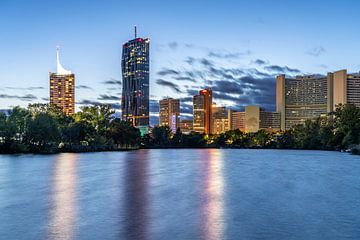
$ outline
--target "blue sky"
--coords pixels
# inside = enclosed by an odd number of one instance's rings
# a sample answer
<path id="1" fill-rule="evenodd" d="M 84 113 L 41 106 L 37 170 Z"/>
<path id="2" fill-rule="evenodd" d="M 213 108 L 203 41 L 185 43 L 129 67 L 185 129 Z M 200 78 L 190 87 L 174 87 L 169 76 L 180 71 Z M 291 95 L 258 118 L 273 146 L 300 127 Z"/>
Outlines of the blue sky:
<path id="1" fill-rule="evenodd" d="M 133 37 L 133 26 L 138 25 L 138 36 L 151 38 L 151 93 L 153 101 L 165 96 L 182 97 L 184 112 L 191 112 L 189 95 L 206 84 L 214 87 L 217 91 L 215 102 L 225 104 L 237 109 L 247 104 L 259 104 L 272 110 L 274 104 L 274 75 L 283 72 L 290 75 L 327 72 L 347 68 L 351 72 L 360 71 L 360 34 L 358 30 L 360 2 L 348 0 L 338 1 L 244 1 L 239 0 L 205 1 L 140 1 L 101 1 L 89 0 L 39 1 L 0 0 L 0 82 L 0 109 L 16 105 L 24 106 L 32 102 L 45 102 L 48 97 L 48 76 L 50 71 L 55 71 L 56 62 L 55 47 L 60 44 L 62 65 L 76 74 L 76 84 L 82 86 L 76 90 L 76 99 L 77 103 L 96 102 L 120 103 L 116 99 L 121 94 L 121 86 L 117 84 L 106 84 L 105 82 L 121 80 L 120 67 L 121 44 Z M 157 109 L 154 101 L 152 111 Z"/>

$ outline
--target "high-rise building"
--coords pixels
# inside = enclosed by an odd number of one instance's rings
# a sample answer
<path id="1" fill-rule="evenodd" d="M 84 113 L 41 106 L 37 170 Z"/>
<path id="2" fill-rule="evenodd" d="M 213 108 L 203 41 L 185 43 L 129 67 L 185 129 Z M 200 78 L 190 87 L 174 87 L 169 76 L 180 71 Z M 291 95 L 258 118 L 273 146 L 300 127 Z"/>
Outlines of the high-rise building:
<path id="1" fill-rule="evenodd" d="M 328 73 L 327 76 L 316 75 L 306 76 L 298 76 L 294 78 L 289 78 L 284 75 L 277 76 L 276 83 L 276 106 L 277 110 L 281 115 L 281 129 L 284 130 L 289 129 L 295 125 L 299 124 L 303 124 L 306 120 L 310 120 L 319 117 L 325 117 L 328 113 L 333 111 L 341 104 L 351 104 L 360 107 L 360 73 L 356 74 L 348 74 L 346 70 L 341 70 L 332 73 Z"/>
<path id="2" fill-rule="evenodd" d="M 169 127 L 174 133 L 180 126 L 180 99 L 167 98 L 159 101 L 159 125 L 162 126 L 169 126 Z"/>
<path id="3" fill-rule="evenodd" d="M 314 117 L 326 116 L 328 107 L 328 77 L 326 76 L 313 75 L 309 76 L 298 76 L 294 78 L 288 78 L 283 75 L 278 75 L 276 81 L 276 109 L 281 115 L 281 129 L 283 130 L 288 129 L 298 124 L 303 124 L 306 120 L 316 118 Z"/>
<path id="4" fill-rule="evenodd" d="M 150 42 L 149 38 L 137 38 L 136 27 L 135 28 L 135 38 L 123 44 L 122 53 L 122 100 L 121 104 L 122 108 L 122 116 L 123 120 L 130 121 L 135 127 L 148 126 L 149 124 L 149 46 Z"/>
<path id="5" fill-rule="evenodd" d="M 230 130 L 230 117 L 228 112 L 226 109 L 226 107 L 220 106 L 216 106 L 215 103 L 212 107 L 212 134 L 220 134 Z"/>
<path id="6" fill-rule="evenodd" d="M 202 133 L 209 134 L 211 133 L 212 123 L 212 92 L 211 88 L 207 88 L 199 91 L 199 95 L 194 96 L 193 99 L 193 130 L 196 132 Z"/>
<path id="7" fill-rule="evenodd" d="M 328 89 L 329 94 L 328 101 L 328 112 L 334 111 L 339 104 L 352 104 L 360 108 L 360 73 L 352 74 L 348 74 L 346 70 L 341 70 L 333 73 L 328 73 L 328 80 L 329 84 Z"/>
<path id="8" fill-rule="evenodd" d="M 260 130 L 265 130 L 269 132 L 275 132 L 280 130 L 280 113 L 274 112 L 269 112 L 264 110 L 258 106 L 246 106 L 244 112 L 231 112 L 231 130 L 239 129 L 245 132 L 256 132 Z"/>
<path id="9" fill-rule="evenodd" d="M 75 75 L 71 71 L 65 70 L 62 66 L 60 62 L 59 52 L 59 48 L 57 48 L 57 69 L 56 73 L 50 73 L 50 105 L 56 106 L 63 111 L 66 115 L 70 115 L 74 114 L 75 110 Z"/>

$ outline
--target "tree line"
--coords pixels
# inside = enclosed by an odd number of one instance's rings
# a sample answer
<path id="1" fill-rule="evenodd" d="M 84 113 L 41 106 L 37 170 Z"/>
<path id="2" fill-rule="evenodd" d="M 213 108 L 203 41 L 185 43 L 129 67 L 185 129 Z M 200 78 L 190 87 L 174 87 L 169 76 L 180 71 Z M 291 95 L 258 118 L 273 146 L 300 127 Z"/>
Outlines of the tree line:
<path id="1" fill-rule="evenodd" d="M 255 133 L 246 133 L 239 130 L 232 130 L 216 135 L 208 135 L 196 133 L 184 134 L 179 129 L 174 133 L 167 127 L 154 127 L 149 135 L 140 136 L 140 131 L 129 123 L 116 118 L 110 105 L 88 106 L 82 107 L 80 111 L 71 116 L 67 116 L 58 108 L 45 104 L 30 104 L 27 109 L 15 107 L 8 114 L 0 113 L 0 153 L 24 153 L 29 152 L 40 153 L 65 152 L 104 151 L 145 148 L 265 148 L 288 149 L 335 150 L 352 149 L 353 153 L 360 153 L 360 108 L 353 105 L 344 105 L 340 106 L 326 117 L 309 120 L 286 131 L 271 133 L 261 130 Z"/>
<path id="2" fill-rule="evenodd" d="M 140 132 L 129 123 L 116 118 L 110 105 L 87 106 L 80 109 L 82 110 L 71 116 L 66 116 L 61 110 L 54 106 L 47 104 L 30 104 L 27 109 L 16 107 L 13 108 L 8 115 L 4 113 L 0 113 L 0 153 L 24 153 L 29 152 L 40 153 L 67 152 L 100 151 L 126 149 L 135 149 L 139 147 L 140 139 Z"/>
<path id="3" fill-rule="evenodd" d="M 325 117 L 320 117 L 312 120 L 308 120 L 303 124 L 299 124 L 288 130 L 272 133 L 262 130 L 255 133 L 246 133 L 239 130 L 231 130 L 221 134 L 215 135 L 209 135 L 194 133 L 187 135 L 182 134 L 179 130 L 173 134 L 168 127 L 155 127 L 150 135 L 143 139 L 143 145 L 150 147 L 180 147 L 199 148 L 203 147 L 232 148 L 265 148 L 288 149 L 325 150 L 337 150 L 352 149 L 353 153 L 360 153 L 359 145 L 360 141 L 360 108 L 350 105 L 340 105 L 336 110 Z"/>

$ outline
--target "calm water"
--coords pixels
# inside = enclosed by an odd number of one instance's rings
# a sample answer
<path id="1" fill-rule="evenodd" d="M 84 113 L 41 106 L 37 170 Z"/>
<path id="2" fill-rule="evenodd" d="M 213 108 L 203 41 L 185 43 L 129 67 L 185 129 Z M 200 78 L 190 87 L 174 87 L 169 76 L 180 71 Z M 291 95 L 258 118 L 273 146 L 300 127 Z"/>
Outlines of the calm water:
<path id="1" fill-rule="evenodd" d="M 360 157 L 334 152 L 305 151 L 247 150 L 143 150 L 135 152 L 120 152 L 76 154 L 0 156 L 0 239 L 182 239 L 360 239 Z"/>

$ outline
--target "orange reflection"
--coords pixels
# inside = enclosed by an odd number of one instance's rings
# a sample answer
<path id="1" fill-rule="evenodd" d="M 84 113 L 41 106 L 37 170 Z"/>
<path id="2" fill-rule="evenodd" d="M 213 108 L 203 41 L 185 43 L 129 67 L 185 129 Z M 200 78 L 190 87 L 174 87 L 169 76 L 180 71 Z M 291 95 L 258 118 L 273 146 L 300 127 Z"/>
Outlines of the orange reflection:
<path id="1" fill-rule="evenodd" d="M 204 181 L 203 196 L 204 202 L 202 206 L 202 213 L 203 239 L 212 240 L 219 239 L 223 239 L 225 223 L 224 222 L 224 190 L 223 167 L 223 162 L 220 150 L 214 149 L 207 150 L 209 154 L 204 162 L 204 171 L 205 177 Z"/>
<path id="2" fill-rule="evenodd" d="M 55 161 L 55 166 L 53 175 L 52 204 L 50 224 L 50 239 L 73 239 L 74 226 L 75 222 L 76 212 L 76 172 L 77 154 L 60 154 Z"/>

